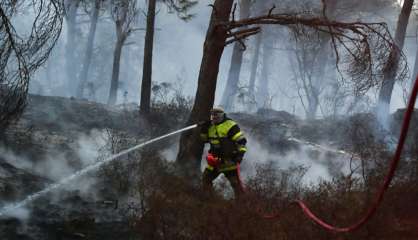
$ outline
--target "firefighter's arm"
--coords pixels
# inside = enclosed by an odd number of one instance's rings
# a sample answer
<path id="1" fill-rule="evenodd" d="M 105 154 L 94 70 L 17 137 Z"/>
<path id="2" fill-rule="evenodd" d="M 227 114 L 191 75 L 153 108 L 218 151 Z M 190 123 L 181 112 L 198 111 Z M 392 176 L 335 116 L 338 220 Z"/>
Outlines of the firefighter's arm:
<path id="1" fill-rule="evenodd" d="M 245 153 L 247 152 L 246 145 L 247 141 L 243 133 L 240 129 L 238 125 L 234 125 L 229 131 L 228 133 L 228 137 L 235 143 L 236 147 L 236 152 L 235 157 L 234 157 L 237 162 L 241 162 Z"/>

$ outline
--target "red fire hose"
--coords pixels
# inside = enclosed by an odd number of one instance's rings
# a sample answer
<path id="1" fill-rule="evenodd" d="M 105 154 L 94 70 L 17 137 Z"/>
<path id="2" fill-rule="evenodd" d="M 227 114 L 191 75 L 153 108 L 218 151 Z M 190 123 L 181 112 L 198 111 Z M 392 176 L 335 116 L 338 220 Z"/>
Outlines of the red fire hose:
<path id="1" fill-rule="evenodd" d="M 313 213 L 307 206 L 304 202 L 300 200 L 296 200 L 295 203 L 301 208 L 305 215 L 309 217 L 311 220 L 327 230 L 335 232 L 348 232 L 353 231 L 359 228 L 367 222 L 375 213 L 382 201 L 385 193 L 389 186 L 397 168 L 409 128 L 410 123 L 416 100 L 418 91 L 418 77 L 417 75 L 408 103 L 407 109 L 404 116 L 400 135 L 398 144 L 394 155 L 390 163 L 389 169 L 384 179 L 383 184 L 378 192 L 374 201 L 364 216 L 357 222 L 347 227 L 337 227 L 325 222 Z M 241 183 L 242 188 L 245 189 L 241 181 L 240 176 L 240 166 L 238 165 L 237 173 Z M 265 218 L 271 218 L 267 214 Z"/>

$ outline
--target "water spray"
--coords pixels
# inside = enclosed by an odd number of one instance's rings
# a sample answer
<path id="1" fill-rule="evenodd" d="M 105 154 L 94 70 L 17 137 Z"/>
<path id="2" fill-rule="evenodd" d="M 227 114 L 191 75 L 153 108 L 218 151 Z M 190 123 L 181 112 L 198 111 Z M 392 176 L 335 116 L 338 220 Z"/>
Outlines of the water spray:
<path id="1" fill-rule="evenodd" d="M 292 137 L 290 138 L 286 139 L 292 141 L 302 144 L 307 145 L 313 148 L 323 152 L 328 152 L 337 154 L 344 155 L 351 157 L 354 155 L 346 151 L 332 148 L 318 144 L 312 142 L 306 141 Z"/>
<path id="2" fill-rule="evenodd" d="M 23 200 L 19 202 L 7 205 L 0 210 L 0 217 L 5 215 L 11 211 L 22 207 L 35 200 L 56 189 L 86 174 L 87 173 L 97 169 L 101 166 L 118 158 L 129 153 L 139 149 L 147 145 L 163 139 L 173 135 L 175 135 L 195 128 L 199 125 L 195 124 L 173 132 L 167 134 L 147 141 L 130 148 L 122 151 L 103 160 L 99 161 L 80 170 L 69 176 L 62 179 L 56 183 L 51 184 L 46 188 L 40 191 L 30 195 Z"/>

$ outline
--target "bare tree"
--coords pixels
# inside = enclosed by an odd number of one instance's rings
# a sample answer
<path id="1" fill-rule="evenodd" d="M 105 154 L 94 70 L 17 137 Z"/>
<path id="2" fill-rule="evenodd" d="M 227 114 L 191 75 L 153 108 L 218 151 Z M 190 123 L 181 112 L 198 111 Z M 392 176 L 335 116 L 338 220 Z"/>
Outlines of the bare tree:
<path id="1" fill-rule="evenodd" d="M 260 69 L 261 75 L 258 84 L 257 90 L 255 95 L 258 109 L 263 108 L 269 108 L 271 99 L 271 94 L 269 90 L 269 86 L 271 69 L 271 63 L 273 55 L 272 51 L 275 40 L 275 36 L 268 30 L 271 30 L 271 26 L 268 26 L 262 34 L 262 60 L 261 71 Z"/>
<path id="2" fill-rule="evenodd" d="M 79 77 L 76 95 L 79 98 L 83 98 L 85 86 L 87 81 L 88 74 L 90 66 L 93 53 L 93 49 L 96 30 L 97 23 L 98 21 L 99 13 L 102 3 L 103 5 L 103 0 L 95 0 L 91 10 L 90 26 L 87 41 L 84 59 L 83 62 L 81 71 L 79 75 Z"/>
<path id="3" fill-rule="evenodd" d="M 120 61 L 122 52 L 122 48 L 127 38 L 133 30 L 133 25 L 137 15 L 138 10 L 136 4 L 136 0 L 112 0 L 112 17 L 115 23 L 116 33 L 116 41 L 115 45 L 113 62 L 111 84 L 109 93 L 108 104 L 113 105 L 116 103 L 117 97 L 117 93 L 119 81 Z"/>
<path id="4" fill-rule="evenodd" d="M 294 75 L 294 82 L 302 105 L 305 111 L 306 117 L 308 119 L 314 119 L 316 115 L 320 102 L 320 96 L 322 93 L 326 84 L 323 78 L 323 74 L 317 72 L 323 71 L 324 66 L 317 64 L 320 60 L 322 48 L 326 45 L 322 43 L 327 40 L 325 38 L 316 32 L 302 26 L 296 26 L 292 31 L 296 44 L 292 52 L 291 60 L 295 59 L 295 63 L 291 63 L 291 67 Z M 324 64 L 325 62 L 320 61 Z"/>
<path id="5" fill-rule="evenodd" d="M 64 9 L 66 28 L 67 29 L 66 34 L 67 40 L 66 38 L 65 53 L 65 64 L 66 78 L 67 76 L 66 83 L 66 88 L 70 96 L 76 94 L 75 89 L 77 77 L 77 68 L 76 53 L 75 48 L 76 50 L 77 22 L 77 15 L 81 0 L 64 0 Z"/>
<path id="6" fill-rule="evenodd" d="M 191 113 L 189 117 L 188 124 L 193 124 L 200 120 L 207 120 L 209 117 L 209 110 L 213 107 L 214 99 L 214 95 L 216 88 L 216 82 L 219 69 L 219 64 L 228 36 L 226 28 L 221 25 L 224 21 L 228 23 L 233 3 L 233 0 L 216 0 L 212 6 L 213 10 L 211 16 L 207 32 L 203 50 L 203 54 L 198 81 L 198 86 L 194 104 Z M 200 161 L 204 145 L 195 140 L 199 138 L 197 131 L 191 131 L 181 135 L 179 153 L 178 151 L 177 160 L 183 168 L 186 174 L 196 174 L 200 166 Z"/>
<path id="7" fill-rule="evenodd" d="M 235 21 L 229 19 L 234 0 L 215 0 L 210 22 L 204 45 L 204 49 L 198 82 L 198 87 L 193 108 L 187 123 L 192 124 L 202 120 L 207 120 L 209 116 L 209 110 L 213 105 L 220 60 L 225 46 L 260 32 L 260 25 L 303 25 L 319 32 L 327 33 L 331 36 L 331 40 L 337 64 L 351 65 L 347 71 L 350 75 L 358 91 L 364 91 L 378 84 L 382 67 L 389 59 L 389 49 L 393 45 L 393 41 L 385 23 L 344 22 L 332 21 L 321 16 L 316 16 L 309 13 L 300 14 L 294 13 L 287 13 L 277 14 L 273 13 L 274 8 L 270 9 L 266 15 Z M 177 160 L 182 167 L 189 173 L 197 173 L 199 168 L 203 145 L 197 141 L 198 137 L 197 131 L 193 131 L 182 134 Z M 250 26 L 244 30 L 236 30 L 245 26 Z M 403 56 L 400 61 L 405 61 Z"/>
<path id="8" fill-rule="evenodd" d="M 4 0 L 0 2 L 0 128 L 3 129 L 12 121 L 18 118 L 22 112 L 25 106 L 29 82 L 31 75 L 46 61 L 60 34 L 62 25 L 63 9 L 61 1 L 55 0 L 24 1 Z M 13 24 L 12 18 L 18 17 L 20 9 L 32 9 L 35 15 L 30 32 L 21 33 L 17 31 Z"/>
<path id="9" fill-rule="evenodd" d="M 399 60 L 401 56 L 401 52 L 403 47 L 406 34 L 406 30 L 408 23 L 409 18 L 412 8 L 414 0 L 405 0 L 402 7 L 401 13 L 400 13 L 396 29 L 395 38 L 395 43 L 391 46 L 390 59 L 386 64 L 383 70 L 383 79 L 379 94 L 378 104 L 377 109 L 377 114 L 378 118 L 381 122 L 385 128 L 388 127 L 388 120 L 391 98 L 395 82 L 400 79 L 396 75 L 397 69 L 403 67 Z"/>
<path id="10" fill-rule="evenodd" d="M 145 39 L 144 50 L 143 71 L 141 85 L 141 90 L 140 111 L 143 113 L 149 113 L 150 109 L 151 99 L 152 75 L 152 63 L 154 35 L 155 16 L 156 6 L 157 0 L 149 0 L 148 3 L 147 22 Z M 168 6 L 170 10 L 176 12 L 181 19 L 185 20 L 189 20 L 193 15 L 187 13 L 189 9 L 197 3 L 196 1 L 184 0 L 162 0 L 162 2 Z"/>
<path id="11" fill-rule="evenodd" d="M 140 111 L 143 113 L 148 113 L 150 108 L 151 93 L 151 89 L 152 65 L 152 55 L 154 39 L 155 12 L 156 10 L 156 0 L 148 0 L 147 24 L 147 29 L 145 37 L 144 52 L 143 70 L 142 75 L 141 90 Z"/>
<path id="12" fill-rule="evenodd" d="M 222 98 L 221 103 L 227 111 L 231 109 L 234 97 L 238 94 L 238 87 L 239 79 L 242 63 L 243 57 L 243 53 L 246 47 L 243 42 L 235 42 L 234 45 L 232 54 L 230 67 L 226 84 Z M 240 0 L 240 19 L 244 19 L 250 17 L 250 0 Z"/>

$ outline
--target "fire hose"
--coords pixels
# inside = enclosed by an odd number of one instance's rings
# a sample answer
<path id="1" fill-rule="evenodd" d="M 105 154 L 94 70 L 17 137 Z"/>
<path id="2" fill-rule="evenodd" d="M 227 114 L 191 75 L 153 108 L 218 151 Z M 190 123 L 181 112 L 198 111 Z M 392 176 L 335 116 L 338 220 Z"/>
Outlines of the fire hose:
<path id="1" fill-rule="evenodd" d="M 406 111 L 404 115 L 402 126 L 399 139 L 395 153 L 390 163 L 388 172 L 385 177 L 382 185 L 376 195 L 374 200 L 372 204 L 369 208 L 364 216 L 360 218 L 357 222 L 349 226 L 345 227 L 338 227 L 326 222 L 312 212 L 312 210 L 301 200 L 297 200 L 293 202 L 295 204 L 300 207 L 304 214 L 311 220 L 315 223 L 327 230 L 334 232 L 350 232 L 356 230 L 362 226 L 376 213 L 377 209 L 383 200 L 384 195 L 388 188 L 393 178 L 397 168 L 408 132 L 417 96 L 418 90 L 418 76 L 417 76 L 409 99 Z M 245 187 L 241 179 L 240 174 L 240 165 L 238 164 L 237 172 L 240 183 L 242 190 L 246 192 Z M 265 218 L 270 219 L 278 217 L 278 214 L 272 214 L 270 215 L 264 215 L 261 217 Z"/>

